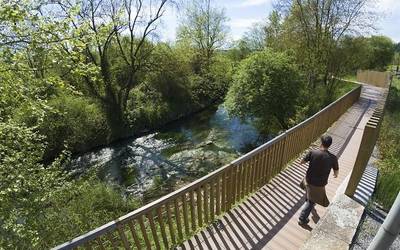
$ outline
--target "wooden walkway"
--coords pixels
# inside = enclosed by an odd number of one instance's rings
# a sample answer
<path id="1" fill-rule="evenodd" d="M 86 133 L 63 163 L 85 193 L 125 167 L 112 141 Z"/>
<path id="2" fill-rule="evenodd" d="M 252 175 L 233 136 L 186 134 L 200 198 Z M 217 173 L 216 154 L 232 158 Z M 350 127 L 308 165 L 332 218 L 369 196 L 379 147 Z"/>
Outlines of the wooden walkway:
<path id="1" fill-rule="evenodd" d="M 278 175 L 268 184 L 264 186 L 245 201 L 231 210 L 219 220 L 200 232 L 190 239 L 182 244 L 178 249 L 299 249 L 310 235 L 310 231 L 314 228 L 320 217 L 324 215 L 326 208 L 319 206 L 313 211 L 309 225 L 305 227 L 300 227 L 297 222 L 301 207 L 304 202 L 304 192 L 297 185 L 305 175 L 307 165 L 299 165 L 300 157 Z M 339 187 L 351 172 L 359 148 L 364 127 L 372 113 L 377 100 L 381 98 L 384 89 L 364 85 L 360 100 L 349 109 L 327 132 L 334 139 L 330 150 L 339 157 L 340 174 L 335 180 L 331 175 L 326 189 L 329 199 L 333 199 Z M 316 141 L 309 148 L 317 148 L 320 142 Z"/>

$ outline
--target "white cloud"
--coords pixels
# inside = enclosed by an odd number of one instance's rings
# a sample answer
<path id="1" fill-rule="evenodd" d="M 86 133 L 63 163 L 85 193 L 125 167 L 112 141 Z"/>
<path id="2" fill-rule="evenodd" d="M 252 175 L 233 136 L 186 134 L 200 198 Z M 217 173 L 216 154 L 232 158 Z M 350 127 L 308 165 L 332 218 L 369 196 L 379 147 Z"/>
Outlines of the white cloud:
<path id="1" fill-rule="evenodd" d="M 271 0 L 246 0 L 242 1 L 239 5 L 238 3 L 237 7 L 244 7 L 257 6 L 266 4 L 271 2 Z"/>
<path id="2" fill-rule="evenodd" d="M 393 9 L 399 9 L 400 7 L 400 2 L 397 0 L 378 0 L 376 3 L 377 6 L 379 10 L 384 11 L 393 11 Z"/>
<path id="3" fill-rule="evenodd" d="M 233 40 L 237 40 L 241 39 L 244 33 L 249 30 L 249 28 L 253 26 L 253 25 L 262 21 L 264 19 L 261 17 L 259 18 L 238 18 L 232 19 L 229 21 L 229 25 L 231 30 L 232 31 L 230 35 Z"/>
<path id="4" fill-rule="evenodd" d="M 375 9 L 378 13 L 379 17 L 376 26 L 378 30 L 377 34 L 385 35 L 390 37 L 396 42 L 400 42 L 400 33 L 398 27 L 400 20 L 400 0 L 379 0 L 375 2 Z"/>
<path id="5" fill-rule="evenodd" d="M 261 21 L 261 19 L 253 18 L 238 18 L 230 20 L 230 26 L 232 29 L 237 28 L 248 28 L 252 26 L 254 24 Z"/>
<path id="6" fill-rule="evenodd" d="M 178 21 L 179 17 L 178 16 L 178 12 L 175 8 L 169 7 L 168 7 L 162 18 L 161 26 L 160 24 L 159 27 L 159 33 L 162 41 L 174 41 L 176 37 L 176 30 L 178 26 Z"/>

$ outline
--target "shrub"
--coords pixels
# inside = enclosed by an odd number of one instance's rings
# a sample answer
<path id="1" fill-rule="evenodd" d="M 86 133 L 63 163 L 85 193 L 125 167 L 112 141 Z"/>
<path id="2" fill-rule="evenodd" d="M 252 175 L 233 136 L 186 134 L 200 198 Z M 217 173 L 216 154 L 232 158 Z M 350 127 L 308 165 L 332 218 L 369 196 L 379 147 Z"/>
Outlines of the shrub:
<path id="1" fill-rule="evenodd" d="M 62 95 L 51 99 L 47 102 L 46 109 L 42 118 L 32 111 L 35 107 L 36 103 L 27 103 L 19 108 L 15 116 L 16 120 L 24 123 L 29 126 L 37 126 L 40 133 L 46 137 L 46 148 L 44 158 L 48 159 L 53 158 L 66 148 L 74 152 L 84 152 L 95 146 L 101 145 L 106 143 L 109 130 L 104 113 L 100 106 L 95 102 L 88 98 L 70 95 Z"/>
<path id="2" fill-rule="evenodd" d="M 7 123 L 0 123 L 0 217 L 0 248 L 11 248 L 28 249 L 37 246 L 40 241 L 40 233 L 38 229 L 38 224 L 41 223 L 43 209 L 53 196 L 53 190 L 63 185 L 64 176 L 59 168 L 60 161 L 55 161 L 52 165 L 46 166 L 39 163 L 42 159 L 44 145 L 42 136 L 30 128 L 19 125 L 13 122 Z"/>
<path id="3" fill-rule="evenodd" d="M 43 215 L 45 221 L 40 225 L 40 229 L 43 236 L 41 246 L 41 248 L 50 248 L 62 243 L 96 228 L 134 210 L 141 205 L 136 199 L 122 196 L 122 190 L 107 185 L 94 178 L 90 178 L 72 182 L 65 188 L 58 190 L 48 207 L 44 211 Z"/>
<path id="4" fill-rule="evenodd" d="M 299 74 L 293 59 L 284 53 L 276 52 L 266 50 L 264 51 L 255 53 L 248 58 L 242 61 L 234 77 L 233 82 L 229 90 L 225 101 L 225 105 L 231 115 L 236 115 L 243 118 L 250 116 L 262 119 L 263 127 L 268 127 L 278 129 L 288 128 L 291 123 L 291 118 L 296 114 L 296 108 L 302 87 Z"/>

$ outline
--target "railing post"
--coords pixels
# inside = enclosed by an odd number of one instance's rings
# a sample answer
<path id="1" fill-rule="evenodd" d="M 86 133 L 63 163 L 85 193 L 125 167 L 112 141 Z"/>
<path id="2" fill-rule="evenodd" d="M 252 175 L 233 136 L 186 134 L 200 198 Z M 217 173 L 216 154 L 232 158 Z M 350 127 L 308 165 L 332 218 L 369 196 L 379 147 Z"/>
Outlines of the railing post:
<path id="1" fill-rule="evenodd" d="M 345 194 L 350 197 L 353 196 L 360 181 L 366 167 L 369 159 L 372 153 L 378 136 L 380 123 L 381 119 L 377 116 L 372 116 L 366 125 L 363 134 L 360 146 L 354 166 L 346 189 Z"/>
<path id="2" fill-rule="evenodd" d="M 317 118 L 318 117 L 314 117 L 312 120 L 312 127 L 311 138 L 312 138 L 310 142 L 311 144 L 316 138 L 316 131 L 317 127 L 316 129 L 317 121 L 316 122 Z"/>
<path id="3" fill-rule="evenodd" d="M 288 145 L 287 144 L 287 139 L 288 135 L 287 132 L 284 132 L 283 142 L 281 142 L 283 146 L 283 148 L 281 152 L 280 160 L 280 164 L 279 164 L 281 169 L 283 169 L 284 165 L 286 165 L 287 161 L 286 157 Z"/>

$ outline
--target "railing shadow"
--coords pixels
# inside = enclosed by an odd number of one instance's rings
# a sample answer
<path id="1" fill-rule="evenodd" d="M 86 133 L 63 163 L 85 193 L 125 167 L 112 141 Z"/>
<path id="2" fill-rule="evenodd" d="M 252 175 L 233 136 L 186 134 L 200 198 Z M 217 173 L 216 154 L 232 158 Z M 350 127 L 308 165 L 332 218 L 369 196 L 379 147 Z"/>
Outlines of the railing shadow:
<path id="1" fill-rule="evenodd" d="M 298 241 L 303 240 L 296 233 L 296 229 L 290 226 L 284 227 L 289 223 L 292 218 L 304 203 L 305 197 L 304 191 L 300 189 L 299 184 L 306 172 L 307 166 L 300 164 L 300 156 L 287 168 L 271 180 L 269 184 L 265 185 L 249 197 L 244 201 L 228 212 L 218 222 L 214 223 L 195 237 L 191 239 L 185 244 L 179 247 L 183 249 L 263 249 L 279 232 L 283 227 L 291 234 L 287 237 L 293 238 Z M 345 121 L 347 129 L 342 133 L 337 136 L 333 130 L 327 132 L 334 137 L 334 143 L 332 146 L 331 151 L 339 157 L 349 143 L 351 138 L 355 132 L 365 113 L 373 103 L 364 98 L 358 102 L 353 108 L 353 110 L 345 113 L 352 118 Z M 321 216 L 314 208 L 311 218 L 314 223 L 318 222 Z M 302 229 L 312 231 L 312 226 L 306 226 Z M 318 145 L 313 143 L 310 149 L 316 148 Z M 362 195 L 362 189 L 358 192 Z"/>

